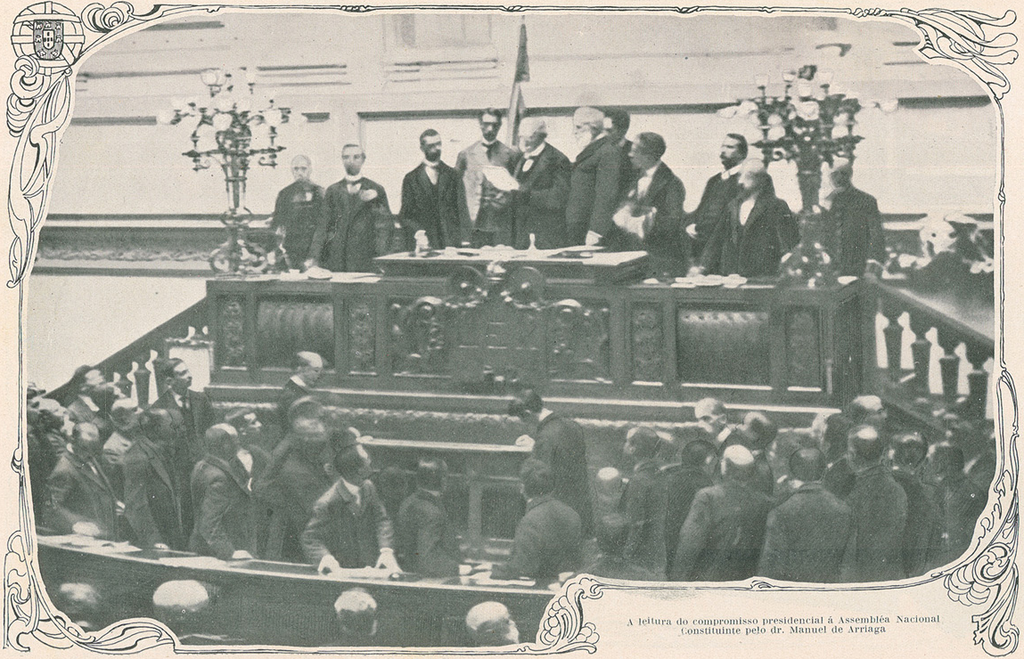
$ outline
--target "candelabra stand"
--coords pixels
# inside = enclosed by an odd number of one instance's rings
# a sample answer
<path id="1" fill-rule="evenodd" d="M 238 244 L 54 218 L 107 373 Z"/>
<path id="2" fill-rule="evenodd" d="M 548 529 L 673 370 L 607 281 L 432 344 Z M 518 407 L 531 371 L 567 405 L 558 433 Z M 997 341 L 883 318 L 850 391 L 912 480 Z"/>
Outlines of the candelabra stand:
<path id="1" fill-rule="evenodd" d="M 267 270 L 268 261 L 265 249 L 247 238 L 247 230 L 253 216 L 245 204 L 246 184 L 249 168 L 254 163 L 261 166 L 276 167 L 277 154 L 286 147 L 276 144 L 277 128 L 289 120 L 290 108 L 276 108 L 272 99 L 264 109 L 252 110 L 256 68 L 246 68 L 235 74 L 218 69 L 208 69 L 200 77 L 211 93 L 208 101 L 193 100 L 176 102 L 172 110 L 158 116 L 158 123 L 174 125 L 187 120 L 195 122 L 191 135 L 192 149 L 181 154 L 192 160 L 194 172 L 218 165 L 223 172 L 229 208 L 219 217 L 228 232 L 228 240 L 211 253 L 210 267 L 218 274 L 257 274 Z M 244 76 L 249 94 L 234 93 L 233 77 Z"/>

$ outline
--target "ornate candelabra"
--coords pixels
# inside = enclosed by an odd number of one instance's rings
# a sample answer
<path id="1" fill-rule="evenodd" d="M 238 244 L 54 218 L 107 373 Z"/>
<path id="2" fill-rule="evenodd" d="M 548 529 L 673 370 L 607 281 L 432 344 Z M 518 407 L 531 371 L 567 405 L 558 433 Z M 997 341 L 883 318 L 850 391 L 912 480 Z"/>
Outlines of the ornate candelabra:
<path id="1" fill-rule="evenodd" d="M 783 73 L 784 90 L 781 96 L 768 95 L 769 77 L 761 74 L 754 80 L 760 94 L 726 109 L 726 115 L 746 114 L 756 121 L 763 138 L 753 144 L 762 151 L 765 164 L 780 160 L 796 163 L 802 207 L 799 213 L 800 225 L 800 241 L 793 251 L 784 257 L 781 265 L 783 281 L 811 286 L 827 285 L 836 281 L 831 258 L 821 243 L 834 243 L 823 235 L 827 229 L 822 221 L 818 201 L 822 180 L 822 162 L 832 165 L 836 157 L 852 161 L 856 146 L 864 138 L 854 134 L 857 115 L 864 107 L 858 99 L 831 91 L 831 73 L 818 74 L 816 65 L 807 65 L 798 70 Z M 870 103 L 886 112 L 896 110 L 896 100 Z"/>
<path id="2" fill-rule="evenodd" d="M 262 166 L 275 167 L 278 153 L 286 147 L 275 144 L 278 126 L 289 121 L 290 108 L 277 108 L 270 99 L 264 109 L 253 110 L 256 69 L 244 68 L 234 74 L 220 69 L 205 70 L 200 77 L 211 93 L 208 101 L 193 100 L 176 102 L 172 110 L 161 113 L 157 118 L 158 122 L 167 125 L 175 125 L 187 120 L 196 122 L 190 136 L 192 149 L 181 154 L 192 160 L 194 172 L 220 165 L 223 172 L 228 200 L 228 209 L 220 218 L 228 232 L 228 240 L 214 251 L 210 258 L 211 269 L 220 274 L 247 274 L 264 272 L 268 264 L 266 250 L 247 239 L 247 230 L 253 214 L 245 206 L 247 173 L 253 161 Z M 244 77 L 249 93 L 235 93 L 234 79 Z"/>

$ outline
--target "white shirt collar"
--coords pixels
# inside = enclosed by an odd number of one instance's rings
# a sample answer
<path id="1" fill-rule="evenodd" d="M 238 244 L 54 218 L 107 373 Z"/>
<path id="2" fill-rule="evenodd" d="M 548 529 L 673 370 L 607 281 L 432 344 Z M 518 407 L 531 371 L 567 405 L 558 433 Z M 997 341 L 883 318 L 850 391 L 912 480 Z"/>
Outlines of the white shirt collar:
<path id="1" fill-rule="evenodd" d="M 544 410 L 543 408 L 538 416 L 538 421 L 542 421 L 552 414 L 553 413 L 551 410 L 544 408 Z"/>
<path id="2" fill-rule="evenodd" d="M 757 199 L 757 195 L 753 195 L 741 201 L 739 209 L 739 221 L 741 226 L 745 226 L 748 221 L 754 205 Z"/>
<path id="3" fill-rule="evenodd" d="M 489 142 L 482 140 L 481 139 L 481 143 L 485 148 L 491 146 L 497 143 L 499 141 L 496 139 L 490 142 Z"/>
<path id="4" fill-rule="evenodd" d="M 738 173 L 741 165 L 737 165 L 730 169 L 723 171 L 721 175 L 722 180 L 727 180 Z"/>
<path id="5" fill-rule="evenodd" d="M 172 396 L 173 396 L 176 403 L 179 407 L 181 407 L 183 402 L 183 396 L 172 390 L 171 389 Z"/>
<path id="6" fill-rule="evenodd" d="M 350 184 L 360 183 L 363 179 L 363 176 L 360 174 L 355 177 L 351 176 L 347 174 L 345 176 L 345 181 Z"/>
<path id="7" fill-rule="evenodd" d="M 92 412 L 98 412 L 99 408 L 93 400 L 89 396 L 81 395 L 80 393 L 79 398 Z"/>
<path id="8" fill-rule="evenodd" d="M 424 158 L 422 162 L 426 167 L 431 168 L 438 168 L 439 164 L 440 164 L 440 160 L 436 162 L 431 162 L 428 160 Z"/>
<path id="9" fill-rule="evenodd" d="M 543 142 L 537 147 L 531 151 L 525 154 L 525 158 L 535 158 L 539 156 L 543 151 L 547 145 L 546 141 Z"/>
<path id="10" fill-rule="evenodd" d="M 662 163 L 659 159 L 653 166 L 647 169 L 643 175 L 644 178 L 652 178 L 657 169 L 661 166 Z"/>
<path id="11" fill-rule="evenodd" d="M 343 477 L 339 477 L 339 481 L 346 490 L 354 497 L 356 505 L 360 505 L 360 488 L 354 484 L 350 483 Z"/>
<path id="12" fill-rule="evenodd" d="M 309 387 L 299 375 L 295 374 L 290 377 L 290 380 L 299 386 L 304 389 L 309 389 Z"/>

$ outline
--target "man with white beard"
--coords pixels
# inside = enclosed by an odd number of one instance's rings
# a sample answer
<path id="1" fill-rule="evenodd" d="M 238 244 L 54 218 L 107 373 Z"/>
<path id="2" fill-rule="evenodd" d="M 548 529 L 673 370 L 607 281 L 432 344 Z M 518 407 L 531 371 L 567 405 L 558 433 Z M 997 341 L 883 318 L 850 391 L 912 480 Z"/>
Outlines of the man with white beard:
<path id="1" fill-rule="evenodd" d="M 604 132 L 604 114 L 595 108 L 581 107 L 573 114 L 574 136 L 580 151 L 576 158 L 571 177 L 569 199 L 566 211 L 566 221 L 571 245 L 597 245 L 605 234 L 613 225 L 613 215 L 618 206 L 620 183 L 629 172 L 624 172 L 619 146 Z"/>

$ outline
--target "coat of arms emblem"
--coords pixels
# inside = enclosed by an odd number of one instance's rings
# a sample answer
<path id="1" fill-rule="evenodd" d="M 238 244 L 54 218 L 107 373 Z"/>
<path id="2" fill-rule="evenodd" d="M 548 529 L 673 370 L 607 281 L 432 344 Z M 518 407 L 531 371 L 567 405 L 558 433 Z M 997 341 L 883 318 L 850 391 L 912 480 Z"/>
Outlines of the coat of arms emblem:
<path id="1" fill-rule="evenodd" d="M 64 43 L 64 22 L 59 20 L 34 20 L 33 25 L 33 46 L 35 55 L 40 59 L 51 61 L 60 59 Z"/>

